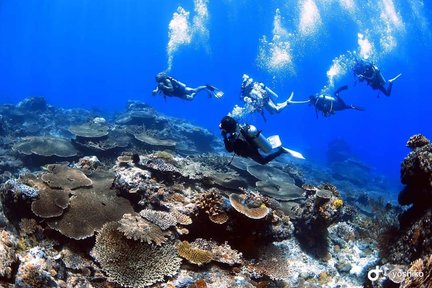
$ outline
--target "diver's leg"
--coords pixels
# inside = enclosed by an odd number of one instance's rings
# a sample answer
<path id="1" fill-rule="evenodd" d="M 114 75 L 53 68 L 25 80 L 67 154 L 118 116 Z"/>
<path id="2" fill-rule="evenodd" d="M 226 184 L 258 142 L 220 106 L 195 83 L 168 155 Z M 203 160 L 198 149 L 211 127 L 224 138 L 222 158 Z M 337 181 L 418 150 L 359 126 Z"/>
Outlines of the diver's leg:
<path id="1" fill-rule="evenodd" d="M 281 155 L 282 154 L 287 152 L 282 148 L 284 147 L 280 147 L 278 150 L 268 155 L 264 156 L 263 156 L 257 151 L 251 155 L 249 157 L 260 164 L 264 165 Z"/>
<path id="2" fill-rule="evenodd" d="M 284 103 L 275 104 L 270 98 L 266 103 L 265 107 L 271 114 L 278 113 L 284 108 L 286 107 L 287 103 L 283 102 Z"/>
<path id="3" fill-rule="evenodd" d="M 386 88 L 383 86 L 379 86 L 378 88 L 384 95 L 389 96 L 390 96 L 392 86 L 392 82 L 391 84 L 390 82 L 388 88 Z"/>
<path id="4" fill-rule="evenodd" d="M 208 88 L 206 85 L 201 85 L 203 86 L 199 86 L 195 88 L 188 88 L 194 90 L 194 92 L 192 93 L 196 94 L 204 90 L 206 90 L 208 97 L 211 98 L 213 94 L 212 93 Z"/>

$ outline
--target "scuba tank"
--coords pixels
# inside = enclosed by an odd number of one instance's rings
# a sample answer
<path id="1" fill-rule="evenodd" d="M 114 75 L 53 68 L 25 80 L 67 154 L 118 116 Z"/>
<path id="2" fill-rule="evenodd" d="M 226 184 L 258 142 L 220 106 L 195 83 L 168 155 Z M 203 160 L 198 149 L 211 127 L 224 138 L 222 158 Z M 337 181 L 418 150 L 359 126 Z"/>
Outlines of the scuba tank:
<path id="1" fill-rule="evenodd" d="M 245 131 L 248 137 L 252 140 L 254 144 L 264 152 L 269 153 L 273 148 L 271 144 L 260 131 L 258 131 L 256 127 L 252 125 L 249 125 L 245 126 Z"/>

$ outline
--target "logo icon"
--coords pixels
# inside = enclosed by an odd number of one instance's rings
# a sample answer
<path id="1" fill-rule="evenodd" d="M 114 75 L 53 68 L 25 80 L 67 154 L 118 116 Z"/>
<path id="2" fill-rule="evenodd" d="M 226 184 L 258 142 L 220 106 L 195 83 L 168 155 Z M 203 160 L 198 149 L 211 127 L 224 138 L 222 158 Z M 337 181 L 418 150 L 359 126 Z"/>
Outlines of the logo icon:
<path id="1" fill-rule="evenodd" d="M 373 282 L 378 280 L 380 277 L 380 275 L 382 272 L 384 276 L 384 273 L 380 268 L 379 266 L 375 266 L 375 269 L 373 269 L 369 270 L 367 276 L 369 280 Z"/>

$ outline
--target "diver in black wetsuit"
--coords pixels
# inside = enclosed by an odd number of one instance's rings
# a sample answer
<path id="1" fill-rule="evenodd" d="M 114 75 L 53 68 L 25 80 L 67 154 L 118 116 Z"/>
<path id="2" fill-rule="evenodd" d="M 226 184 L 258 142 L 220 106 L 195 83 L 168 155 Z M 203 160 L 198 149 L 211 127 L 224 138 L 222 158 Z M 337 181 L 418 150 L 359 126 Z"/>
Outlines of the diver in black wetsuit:
<path id="1" fill-rule="evenodd" d="M 193 100 L 197 93 L 201 91 L 206 90 L 209 97 L 216 96 L 214 97 L 218 98 L 222 97 L 224 93 L 215 87 L 211 85 L 205 85 L 194 88 L 189 87 L 185 84 L 170 76 L 163 72 L 159 72 L 155 77 L 156 78 L 157 86 L 152 92 L 153 96 L 154 94 L 161 93 L 165 96 L 174 97 L 178 97 L 187 100 Z"/>
<path id="2" fill-rule="evenodd" d="M 288 153 L 294 157 L 304 159 L 303 155 L 298 152 L 285 148 L 279 143 L 272 145 L 269 140 L 264 137 L 259 130 L 257 130 L 255 126 L 247 124 L 239 125 L 235 119 L 229 116 L 223 117 L 219 126 L 224 141 L 225 147 L 228 152 L 233 152 L 242 157 L 248 157 L 260 164 L 264 165 L 281 155 L 285 153 Z M 260 152 L 267 153 L 264 157 Z"/>
<path id="3" fill-rule="evenodd" d="M 353 71 L 356 76 L 361 82 L 366 80 L 367 84 L 373 88 L 373 89 L 381 91 L 385 96 L 390 96 L 392 89 L 393 82 L 403 74 L 399 74 L 393 78 L 387 81 L 389 86 L 385 87 L 386 82 L 383 76 L 378 67 L 371 62 L 361 59 L 357 59 L 353 69 Z"/>
<path id="4" fill-rule="evenodd" d="M 318 94 L 310 96 L 310 104 L 314 106 L 316 110 L 321 112 L 326 117 L 333 115 L 335 111 L 339 111 L 347 109 L 352 109 L 360 111 L 364 111 L 364 108 L 352 105 L 347 105 L 339 95 L 341 91 L 348 89 L 347 85 L 341 87 L 335 91 L 334 96 L 327 94 Z"/>

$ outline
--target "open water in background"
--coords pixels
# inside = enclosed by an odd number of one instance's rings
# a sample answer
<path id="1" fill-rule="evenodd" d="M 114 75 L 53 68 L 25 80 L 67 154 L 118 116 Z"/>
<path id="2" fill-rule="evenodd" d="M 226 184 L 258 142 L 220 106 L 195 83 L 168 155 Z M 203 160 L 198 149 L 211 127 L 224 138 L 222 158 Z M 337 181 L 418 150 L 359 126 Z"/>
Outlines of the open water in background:
<path id="1" fill-rule="evenodd" d="M 164 114 L 185 118 L 218 134 L 217 126 L 221 118 L 229 112 L 235 104 L 240 104 L 239 96 L 242 73 L 246 73 L 271 87 L 284 99 L 294 90 L 294 100 L 306 99 L 329 84 L 328 72 L 335 60 L 343 64 L 348 51 L 366 55 L 375 60 L 387 79 L 399 73 L 404 75 L 394 83 L 392 97 L 381 96 L 363 83 L 355 83 L 352 73 L 336 69 L 334 88 L 347 84 L 351 88 L 341 94 L 346 102 L 366 107 L 366 112 L 343 111 L 329 118 L 316 117 L 314 109 L 308 105 L 292 105 L 278 115 L 267 115 L 267 123 L 258 114 L 247 119 L 263 130 L 266 135 L 279 134 L 285 146 L 302 152 L 310 162 L 325 164 L 328 142 L 336 138 L 342 139 L 350 144 L 354 157 L 366 163 L 390 179 L 393 187 L 392 196 L 398 192 L 400 163 L 408 152 L 405 143 L 412 134 L 421 133 L 432 139 L 431 113 L 432 39 L 430 22 L 432 17 L 431 1 L 357 0 L 306 0 L 300 1 L 222 0 L 130 0 L 126 1 L 78 0 L 0 0 L 0 103 L 16 103 L 29 96 L 44 96 L 50 104 L 66 108 L 79 107 L 95 109 L 106 115 L 124 110 L 128 99 L 143 100 Z M 163 70 L 191 86 L 210 83 L 225 91 L 223 99 L 208 99 L 204 93 L 191 102 L 151 95 L 151 90 L 155 87 L 154 75 Z"/>

